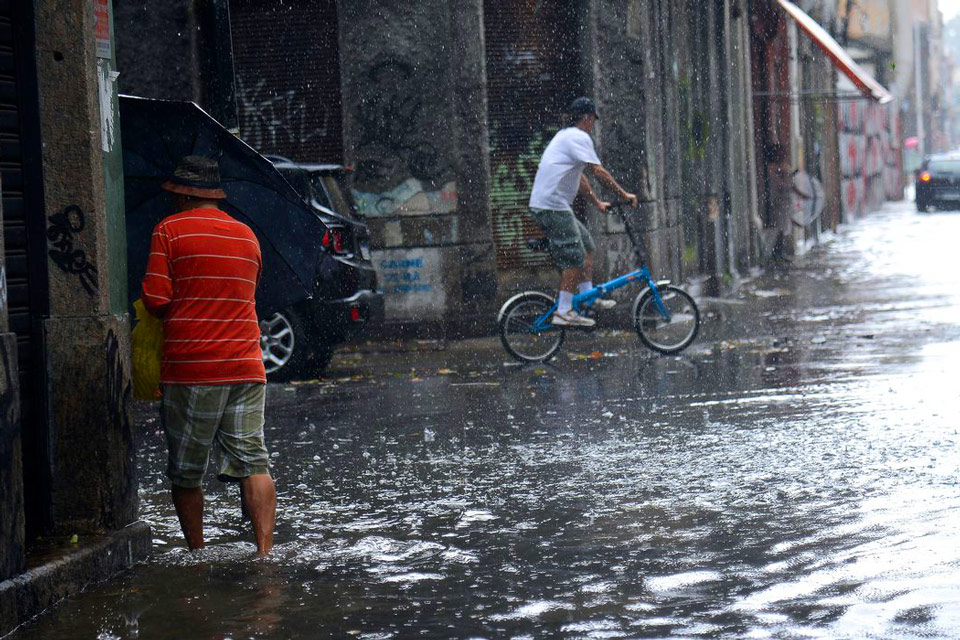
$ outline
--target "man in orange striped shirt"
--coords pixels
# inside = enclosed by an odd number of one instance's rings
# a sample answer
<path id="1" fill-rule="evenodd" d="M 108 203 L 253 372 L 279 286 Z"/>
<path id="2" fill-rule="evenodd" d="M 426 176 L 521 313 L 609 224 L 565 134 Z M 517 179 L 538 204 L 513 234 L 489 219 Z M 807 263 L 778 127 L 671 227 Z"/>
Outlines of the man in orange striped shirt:
<path id="1" fill-rule="evenodd" d="M 218 163 L 202 156 L 186 156 L 163 188 L 175 194 L 177 213 L 164 219 L 154 228 L 146 272 L 142 283 L 144 307 L 163 320 L 164 340 L 160 382 L 163 388 L 161 417 L 169 448 L 167 474 L 172 483 L 172 497 L 188 546 L 192 549 L 203 548 L 203 491 L 201 485 L 211 447 L 216 455 L 219 479 L 239 482 L 244 511 L 251 518 L 259 556 L 267 554 L 272 546 L 277 494 L 268 467 L 269 456 L 264 443 L 265 374 L 259 341 L 260 334 L 255 305 L 255 291 L 263 268 L 258 240 L 250 228 L 218 209 L 219 201 L 227 196 L 221 188 Z"/>

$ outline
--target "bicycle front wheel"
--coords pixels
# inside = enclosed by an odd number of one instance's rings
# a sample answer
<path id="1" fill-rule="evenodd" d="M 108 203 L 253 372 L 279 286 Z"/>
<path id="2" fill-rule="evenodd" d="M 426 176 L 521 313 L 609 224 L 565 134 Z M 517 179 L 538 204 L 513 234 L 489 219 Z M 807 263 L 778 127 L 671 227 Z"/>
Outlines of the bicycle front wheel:
<path id="1" fill-rule="evenodd" d="M 528 292 L 515 296 L 506 302 L 499 315 L 499 330 L 502 343 L 507 352 L 513 357 L 524 362 L 545 362 L 554 357 L 562 345 L 565 335 L 563 328 L 541 322 L 554 304 L 554 299 L 545 294 L 537 292 Z"/>
<path id="2" fill-rule="evenodd" d="M 641 341 L 652 350 L 665 354 L 678 353 L 691 344 L 698 332 L 700 320 L 699 310 L 693 298 L 685 291 L 675 286 L 667 285 L 658 288 L 663 305 L 663 309 L 658 305 L 653 291 L 648 289 L 639 296 L 634 306 L 635 327 Z"/>

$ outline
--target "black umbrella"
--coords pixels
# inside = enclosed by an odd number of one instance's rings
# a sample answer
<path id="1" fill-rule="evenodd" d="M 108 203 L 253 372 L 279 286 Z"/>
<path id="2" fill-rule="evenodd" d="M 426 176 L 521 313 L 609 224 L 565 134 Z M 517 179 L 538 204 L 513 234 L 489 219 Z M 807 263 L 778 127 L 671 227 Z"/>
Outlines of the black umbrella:
<path id="1" fill-rule="evenodd" d="M 160 188 L 161 184 L 170 177 L 181 158 L 187 155 L 201 155 L 219 160 L 222 184 L 228 198 L 220 204 L 223 210 L 251 227 L 260 242 L 263 261 L 263 273 L 257 293 L 257 308 L 262 317 L 311 297 L 325 225 L 267 159 L 227 130 L 194 103 L 120 96 L 120 109 L 128 251 L 128 288 L 131 302 L 140 296 L 140 284 L 145 271 L 151 233 L 157 223 L 173 212 L 174 195 Z"/>

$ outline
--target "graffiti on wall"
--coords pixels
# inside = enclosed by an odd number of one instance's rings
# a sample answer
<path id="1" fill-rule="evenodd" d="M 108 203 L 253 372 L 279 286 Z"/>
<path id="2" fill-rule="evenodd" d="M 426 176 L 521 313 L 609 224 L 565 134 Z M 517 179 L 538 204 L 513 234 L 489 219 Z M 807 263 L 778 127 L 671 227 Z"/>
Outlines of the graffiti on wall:
<path id="1" fill-rule="evenodd" d="M 129 415 L 127 410 L 132 393 L 132 384 L 125 365 L 120 342 L 111 328 L 108 333 L 104 346 L 106 357 L 107 372 L 106 379 L 106 392 L 108 415 L 111 426 L 123 427 L 123 434 L 129 425 Z"/>
<path id="2" fill-rule="evenodd" d="M 302 146 L 316 140 L 321 140 L 327 135 L 329 115 L 322 104 L 309 104 L 293 90 L 278 93 L 268 89 L 265 78 L 253 84 L 243 82 L 243 78 L 237 77 L 237 89 L 240 129 L 246 142 L 255 148 L 267 150 Z"/>
<path id="3" fill-rule="evenodd" d="M 840 130 L 839 139 L 842 182 L 842 206 L 845 219 L 852 219 L 878 207 L 886 200 L 900 198 L 902 179 L 899 158 L 899 134 L 897 128 L 896 108 L 890 105 L 866 104 L 857 101 L 838 104 Z"/>
<path id="4" fill-rule="evenodd" d="M 98 291 L 97 270 L 94 264 L 89 261 L 83 248 L 76 248 L 75 242 L 85 227 L 85 215 L 78 205 L 70 205 L 63 210 L 48 217 L 47 238 L 51 245 L 48 254 L 51 259 L 58 268 L 65 273 L 78 276 L 82 286 L 91 296 Z"/>
<path id="5" fill-rule="evenodd" d="M 494 145 L 491 149 L 491 158 L 493 162 L 491 198 L 493 209 L 494 234 L 499 253 L 530 251 L 523 246 L 525 238 L 524 226 L 529 217 L 528 204 L 541 155 L 546 145 L 544 133 L 537 133 L 529 140 L 526 149 L 516 154 L 502 151 Z M 556 130 L 552 129 L 546 133 L 552 137 Z"/>
<path id="6" fill-rule="evenodd" d="M 366 215 L 378 216 L 453 212 L 457 209 L 458 193 L 452 170 L 444 160 L 431 139 L 438 133 L 431 124 L 432 110 L 426 108 L 420 91 L 416 90 L 415 66 L 399 59 L 389 58 L 372 65 L 362 76 L 359 105 L 356 114 L 357 137 L 355 147 L 354 195 L 359 209 Z"/>
<path id="7" fill-rule="evenodd" d="M 455 181 L 449 181 L 443 184 L 439 190 L 428 190 L 422 181 L 416 178 L 410 177 L 391 189 L 379 193 L 354 190 L 353 194 L 359 211 L 366 215 L 379 216 L 434 213 L 451 213 L 457 209 L 458 195 Z"/>

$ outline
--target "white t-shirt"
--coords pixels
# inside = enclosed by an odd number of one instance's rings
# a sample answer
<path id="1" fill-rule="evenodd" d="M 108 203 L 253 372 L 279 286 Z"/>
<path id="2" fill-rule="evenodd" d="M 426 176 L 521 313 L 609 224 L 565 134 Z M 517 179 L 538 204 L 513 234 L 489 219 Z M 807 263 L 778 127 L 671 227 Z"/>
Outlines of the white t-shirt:
<path id="1" fill-rule="evenodd" d="M 558 132 L 547 146 L 541 158 L 531 193 L 529 204 L 530 208 L 564 211 L 572 211 L 572 204 L 578 191 L 581 176 L 586 164 L 601 164 L 596 154 L 593 141 L 589 134 L 577 127 L 567 127 Z"/>

